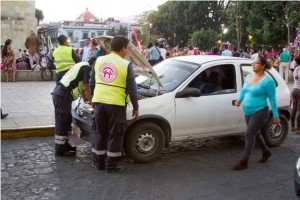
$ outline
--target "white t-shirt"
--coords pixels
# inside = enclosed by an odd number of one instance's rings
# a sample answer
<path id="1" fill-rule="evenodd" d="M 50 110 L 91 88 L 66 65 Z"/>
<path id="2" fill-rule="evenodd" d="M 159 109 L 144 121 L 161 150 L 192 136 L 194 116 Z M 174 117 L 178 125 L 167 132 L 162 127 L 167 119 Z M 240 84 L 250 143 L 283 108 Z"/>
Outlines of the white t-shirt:
<path id="1" fill-rule="evenodd" d="M 254 53 L 251 57 L 251 60 L 255 60 L 258 56 L 258 53 Z"/>
<path id="2" fill-rule="evenodd" d="M 161 56 L 165 59 L 166 59 L 166 53 L 167 53 L 166 49 L 162 48 L 159 48 L 161 52 Z"/>

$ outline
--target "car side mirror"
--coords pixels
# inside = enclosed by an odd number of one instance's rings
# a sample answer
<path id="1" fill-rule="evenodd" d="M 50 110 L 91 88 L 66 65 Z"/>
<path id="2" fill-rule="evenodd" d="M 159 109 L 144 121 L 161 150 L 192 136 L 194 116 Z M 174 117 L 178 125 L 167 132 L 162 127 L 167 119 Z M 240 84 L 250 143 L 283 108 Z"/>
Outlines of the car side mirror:
<path id="1" fill-rule="evenodd" d="M 175 97 L 175 98 L 179 98 L 194 97 L 199 97 L 201 96 L 201 92 L 200 89 L 190 87 L 186 87 L 188 88 L 185 88 L 181 91 L 176 94 Z"/>

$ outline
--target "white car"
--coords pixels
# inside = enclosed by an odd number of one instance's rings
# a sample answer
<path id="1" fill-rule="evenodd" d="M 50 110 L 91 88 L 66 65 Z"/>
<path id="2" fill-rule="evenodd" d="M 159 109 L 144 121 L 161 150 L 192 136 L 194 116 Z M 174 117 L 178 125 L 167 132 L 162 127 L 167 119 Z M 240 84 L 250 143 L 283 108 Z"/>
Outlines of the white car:
<path id="1" fill-rule="evenodd" d="M 159 158 L 164 147 L 167 147 L 170 142 L 184 140 L 208 137 L 222 136 L 245 133 L 246 127 L 243 112 L 241 107 L 232 106 L 232 101 L 238 98 L 246 75 L 252 72 L 252 60 L 243 58 L 219 56 L 184 56 L 167 59 L 152 68 L 132 45 L 130 48 L 130 56 L 129 60 L 133 61 L 137 66 L 136 72 L 144 75 L 136 76 L 136 81 L 138 86 L 139 106 L 139 116 L 137 120 L 132 119 L 132 105 L 129 103 L 127 111 L 127 129 L 124 140 L 124 149 L 127 155 L 134 161 L 138 163 L 145 163 L 157 160 Z M 289 106 L 290 108 L 290 93 L 288 87 L 276 70 L 272 69 L 265 72 L 276 82 L 276 94 L 278 108 L 280 115 L 280 125 L 272 125 L 272 112 L 262 132 L 268 146 L 278 146 L 283 143 L 288 133 L 288 121 L 290 117 Z M 80 99 L 74 104 L 73 115 L 73 121 L 81 130 L 81 135 L 84 137 L 93 135 L 92 124 L 92 112 L 88 111 L 83 107 Z M 137 57 L 133 58 L 134 53 Z"/>

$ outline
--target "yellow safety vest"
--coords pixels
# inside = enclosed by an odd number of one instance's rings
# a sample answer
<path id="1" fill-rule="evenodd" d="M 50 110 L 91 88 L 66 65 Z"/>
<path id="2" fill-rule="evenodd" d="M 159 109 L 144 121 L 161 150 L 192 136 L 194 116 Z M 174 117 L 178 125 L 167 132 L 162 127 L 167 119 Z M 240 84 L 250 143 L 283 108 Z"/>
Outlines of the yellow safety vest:
<path id="1" fill-rule="evenodd" d="M 129 61 L 125 60 L 115 53 L 110 54 L 105 56 L 98 57 L 98 58 L 94 67 L 95 69 L 95 79 L 96 85 L 94 91 L 94 95 L 92 101 L 97 103 L 102 103 L 114 105 L 124 106 L 127 104 L 126 83 Z"/>
<path id="2" fill-rule="evenodd" d="M 57 73 L 69 70 L 75 63 L 75 62 L 72 56 L 72 47 L 67 47 L 69 46 L 60 45 L 53 53 L 54 59 L 56 63 L 56 71 Z"/>
<path id="3" fill-rule="evenodd" d="M 60 81 L 60 82 L 64 87 L 68 87 L 70 84 L 77 76 L 81 67 L 86 65 L 89 66 L 89 63 L 87 62 L 82 62 L 75 64 L 62 78 Z M 83 81 L 80 81 L 77 86 L 76 88 L 72 89 L 71 93 L 72 95 L 73 100 L 74 100 L 78 99 L 80 95 L 84 88 L 84 84 Z"/>

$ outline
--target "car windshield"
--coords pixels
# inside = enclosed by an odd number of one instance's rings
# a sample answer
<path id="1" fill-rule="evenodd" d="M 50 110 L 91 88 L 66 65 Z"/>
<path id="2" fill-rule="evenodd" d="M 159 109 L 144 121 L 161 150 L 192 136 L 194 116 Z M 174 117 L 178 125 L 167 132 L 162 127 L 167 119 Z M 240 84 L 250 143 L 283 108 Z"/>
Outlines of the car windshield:
<path id="1" fill-rule="evenodd" d="M 161 93 L 167 93 L 172 91 L 175 89 L 182 83 L 192 74 L 199 68 L 199 65 L 191 63 L 180 61 L 169 59 L 158 64 L 153 67 L 154 70 L 157 74 L 159 78 L 163 85 L 163 88 L 160 89 Z M 157 90 L 159 86 L 154 80 L 143 76 L 138 76 L 136 79 L 137 85 L 140 87 L 148 89 Z"/>

